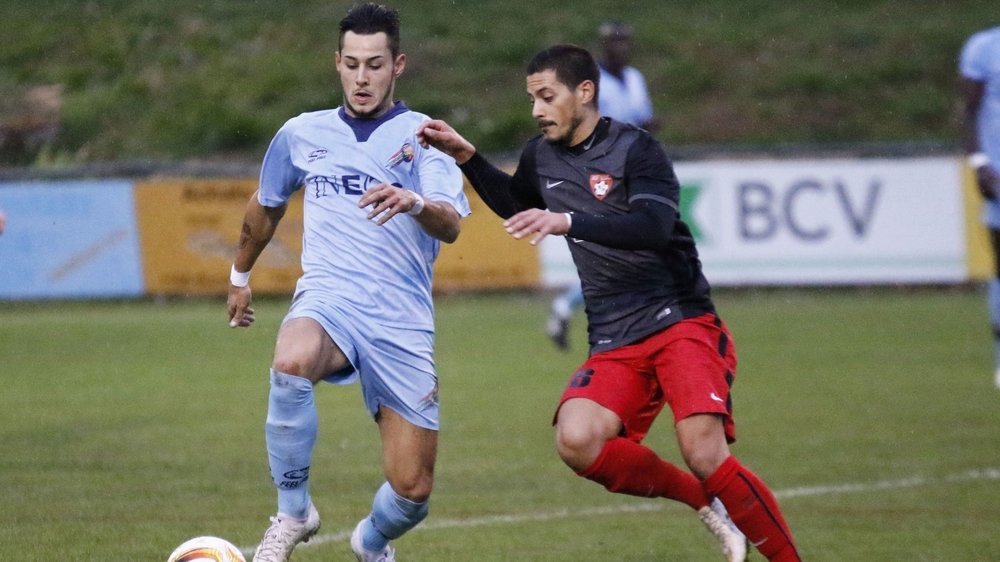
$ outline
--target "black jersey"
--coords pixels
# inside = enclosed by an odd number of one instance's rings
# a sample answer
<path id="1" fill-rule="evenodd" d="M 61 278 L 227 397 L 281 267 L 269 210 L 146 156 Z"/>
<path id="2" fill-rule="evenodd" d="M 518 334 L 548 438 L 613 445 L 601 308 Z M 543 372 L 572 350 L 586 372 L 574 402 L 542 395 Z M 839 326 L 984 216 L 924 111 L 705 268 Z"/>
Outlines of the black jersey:
<path id="1" fill-rule="evenodd" d="M 703 274 L 694 241 L 687 225 L 679 218 L 679 185 L 670 162 L 661 146 L 646 131 L 605 118 L 588 140 L 572 148 L 548 142 L 539 136 L 526 145 L 513 178 L 484 168 L 485 160 L 474 158 L 461 167 L 476 190 L 493 211 L 506 217 L 531 206 L 572 215 L 573 224 L 567 241 L 583 287 L 591 352 L 605 351 L 637 341 L 680 320 L 713 311 L 708 283 Z"/>

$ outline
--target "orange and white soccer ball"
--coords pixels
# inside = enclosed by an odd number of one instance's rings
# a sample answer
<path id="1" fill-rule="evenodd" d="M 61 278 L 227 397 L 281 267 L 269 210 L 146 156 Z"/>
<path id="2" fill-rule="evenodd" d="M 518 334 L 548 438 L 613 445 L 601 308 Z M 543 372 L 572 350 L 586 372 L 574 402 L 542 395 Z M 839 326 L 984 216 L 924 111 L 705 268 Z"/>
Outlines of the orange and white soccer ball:
<path id="1" fill-rule="evenodd" d="M 168 558 L 166 562 L 246 562 L 245 558 L 237 547 L 231 543 L 221 538 L 210 536 L 204 536 L 191 539 L 178 546 Z"/>

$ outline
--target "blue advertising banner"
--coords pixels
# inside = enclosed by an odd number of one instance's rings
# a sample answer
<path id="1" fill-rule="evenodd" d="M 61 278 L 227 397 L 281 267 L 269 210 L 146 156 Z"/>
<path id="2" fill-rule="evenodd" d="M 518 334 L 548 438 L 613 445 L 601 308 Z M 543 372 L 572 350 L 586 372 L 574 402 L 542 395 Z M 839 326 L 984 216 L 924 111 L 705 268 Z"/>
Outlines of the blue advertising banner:
<path id="1" fill-rule="evenodd" d="M 6 229 L 0 237 L 0 299 L 31 299 L 142 296 L 144 288 L 131 180 L 93 180 L 89 181 L 52 181 L 0 183 L 0 209 L 6 216 Z"/>

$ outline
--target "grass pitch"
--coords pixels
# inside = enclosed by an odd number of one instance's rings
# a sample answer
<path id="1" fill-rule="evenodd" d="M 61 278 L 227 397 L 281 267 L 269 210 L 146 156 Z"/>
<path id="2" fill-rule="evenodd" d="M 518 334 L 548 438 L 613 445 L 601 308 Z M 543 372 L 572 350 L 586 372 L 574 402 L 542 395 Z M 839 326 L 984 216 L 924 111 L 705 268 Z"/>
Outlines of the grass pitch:
<path id="1" fill-rule="evenodd" d="M 254 546 L 275 506 L 263 444 L 268 367 L 276 329 L 288 302 L 280 299 L 258 302 L 259 323 L 246 332 L 228 329 L 220 301 L 0 304 L 0 480 L 0 560 L 161 561 L 181 541 L 203 533 L 221 536 L 244 548 Z M 1000 547 L 1000 391 L 992 387 L 992 347 L 983 296 L 974 290 L 719 291 L 717 302 L 734 335 L 741 362 L 735 389 L 738 440 L 733 451 L 775 489 L 805 559 L 813 561 L 880 560 L 966 561 L 994 559 Z M 438 361 L 443 409 L 443 427 L 431 516 L 420 528 L 396 542 L 401 561 L 696 561 L 721 559 L 693 512 L 677 504 L 612 495 L 564 468 L 553 450 L 550 418 L 563 384 L 584 356 L 583 318 L 574 325 L 572 353 L 558 353 L 541 332 L 549 302 L 541 295 L 442 296 L 438 300 Z M 322 385 L 317 393 L 321 427 L 313 464 L 313 494 L 324 520 L 319 536 L 296 551 L 295 562 L 353 560 L 345 539 L 381 481 L 376 428 L 363 411 L 359 388 Z M 671 461 L 679 461 L 667 415 L 655 425 L 647 442 Z"/>

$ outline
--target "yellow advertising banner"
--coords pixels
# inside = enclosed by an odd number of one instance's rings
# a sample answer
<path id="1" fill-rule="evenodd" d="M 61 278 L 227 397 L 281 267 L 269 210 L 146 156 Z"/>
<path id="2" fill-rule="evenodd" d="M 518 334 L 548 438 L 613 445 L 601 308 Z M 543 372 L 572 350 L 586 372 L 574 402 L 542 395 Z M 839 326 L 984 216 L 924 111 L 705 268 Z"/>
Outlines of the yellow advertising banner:
<path id="1" fill-rule="evenodd" d="M 977 186 L 974 172 L 967 166 L 962 166 L 962 180 L 965 215 L 968 271 L 970 280 L 980 281 L 989 279 L 993 276 L 994 268 L 993 258 L 987 229 L 982 223 L 982 198 Z"/>
<path id="2" fill-rule="evenodd" d="M 170 178 L 136 182 L 135 200 L 146 290 L 151 295 L 224 295 L 228 287 L 228 273 L 234 257 L 246 204 L 256 189 L 257 179 L 209 179 Z M 501 222 L 467 185 L 466 190 L 474 214 L 462 221 L 462 232 L 456 244 L 443 244 L 435 269 L 435 289 L 440 291 L 536 287 L 540 279 L 538 250 L 526 242 L 513 240 L 501 227 Z M 256 294 L 291 294 L 301 273 L 300 262 L 302 231 L 302 195 L 296 193 L 274 237 L 253 269 L 252 286 Z"/>
<path id="3" fill-rule="evenodd" d="M 187 295 L 224 295 L 228 288 L 229 271 L 234 258 L 246 205 L 256 189 L 257 179 L 158 179 L 135 183 L 135 198 L 146 289 L 148 294 Z M 302 234 L 302 201 L 299 193 L 292 201 L 274 237 L 254 267 L 252 285 L 256 293 L 290 294 L 301 272 L 299 259 Z"/>
<path id="4" fill-rule="evenodd" d="M 461 234 L 454 244 L 443 244 L 435 269 L 435 290 L 448 291 L 466 289 L 490 289 L 535 288 L 540 284 L 540 268 L 538 248 L 523 240 L 515 240 L 502 228 L 502 219 L 493 213 L 466 183 L 466 193 L 473 213 L 462 221 Z"/>

